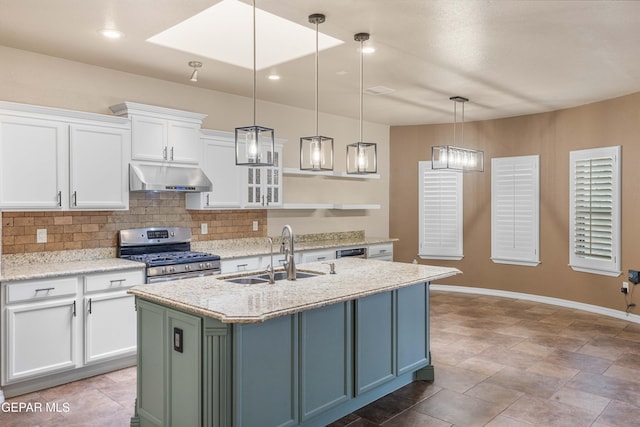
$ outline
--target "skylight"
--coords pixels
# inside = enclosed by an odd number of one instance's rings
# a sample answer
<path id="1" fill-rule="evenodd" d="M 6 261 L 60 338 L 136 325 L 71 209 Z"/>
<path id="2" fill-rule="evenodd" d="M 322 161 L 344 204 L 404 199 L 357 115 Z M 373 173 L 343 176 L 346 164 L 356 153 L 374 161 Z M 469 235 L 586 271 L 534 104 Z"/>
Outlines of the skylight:
<path id="1" fill-rule="evenodd" d="M 215 5 L 189 18 L 166 30 L 151 37 L 147 41 L 152 43 L 253 70 L 252 6 L 236 0 L 223 0 Z M 309 28 L 256 8 L 256 68 L 259 70 L 296 59 L 315 52 L 315 28 Z M 323 50 L 342 44 L 340 40 L 319 32 L 319 50 Z"/>

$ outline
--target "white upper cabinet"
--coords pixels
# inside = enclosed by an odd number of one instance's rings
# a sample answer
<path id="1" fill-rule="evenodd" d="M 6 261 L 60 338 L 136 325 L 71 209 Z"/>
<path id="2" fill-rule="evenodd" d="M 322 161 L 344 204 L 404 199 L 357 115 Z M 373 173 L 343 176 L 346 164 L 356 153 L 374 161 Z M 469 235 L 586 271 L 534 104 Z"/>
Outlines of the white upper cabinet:
<path id="1" fill-rule="evenodd" d="M 128 155 L 130 148 L 130 134 L 128 129 L 83 125 L 70 125 L 70 199 L 69 203 L 71 209 L 128 209 Z"/>
<path id="2" fill-rule="evenodd" d="M 245 170 L 244 166 L 235 166 L 235 148 L 234 133 L 221 131 L 201 130 L 202 170 L 212 182 L 212 191 L 200 193 L 186 193 L 186 209 L 203 209 L 242 208 L 242 174 Z"/>
<path id="3" fill-rule="evenodd" d="M 184 111 L 128 102 L 109 107 L 115 115 L 131 118 L 132 127 L 131 160 L 165 162 L 200 165 L 201 148 L 199 131 L 202 121 L 206 115 Z"/>
<path id="4" fill-rule="evenodd" d="M 7 115 L 0 115 L 0 207 L 6 209 L 18 208 L 31 209 L 62 209 L 63 199 L 68 194 L 65 187 L 67 166 L 68 126 L 64 123 L 27 117 L 19 117 Z"/>
<path id="5" fill-rule="evenodd" d="M 128 181 L 127 170 L 130 154 L 130 126 L 127 120 L 115 117 L 13 103 L 0 102 L 0 208 L 7 210 L 38 210 L 97 209 L 107 210 L 128 209 Z"/>

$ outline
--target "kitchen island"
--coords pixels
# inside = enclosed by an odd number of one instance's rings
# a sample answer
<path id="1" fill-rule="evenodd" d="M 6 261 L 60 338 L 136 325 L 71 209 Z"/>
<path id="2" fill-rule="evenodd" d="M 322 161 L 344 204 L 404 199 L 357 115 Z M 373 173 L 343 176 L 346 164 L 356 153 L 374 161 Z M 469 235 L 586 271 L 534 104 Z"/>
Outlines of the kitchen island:
<path id="1" fill-rule="evenodd" d="M 458 269 L 350 258 L 335 260 L 336 274 L 329 274 L 330 265 L 326 263 L 301 264 L 297 271 L 314 272 L 315 276 L 294 281 L 281 280 L 275 283 L 241 284 L 228 282 L 229 277 L 213 276 L 134 287 L 129 292 L 136 296 L 138 312 L 138 399 L 131 425 L 198 426 L 323 426 L 417 379 L 433 379 L 429 350 L 429 282 L 461 273 Z"/>

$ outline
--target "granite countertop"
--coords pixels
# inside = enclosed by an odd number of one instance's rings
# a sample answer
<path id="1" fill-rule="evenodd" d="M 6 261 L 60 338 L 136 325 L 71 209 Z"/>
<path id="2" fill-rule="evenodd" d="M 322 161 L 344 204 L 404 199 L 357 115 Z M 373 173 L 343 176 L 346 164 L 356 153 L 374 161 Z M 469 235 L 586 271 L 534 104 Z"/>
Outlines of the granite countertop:
<path id="1" fill-rule="evenodd" d="M 335 261 L 336 275 L 329 274 L 329 265 L 318 262 L 302 264 L 297 267 L 299 271 L 309 271 L 325 273 L 314 277 L 290 281 L 284 280 L 271 284 L 256 284 L 246 285 L 227 282 L 223 279 L 238 275 L 211 276 L 133 287 L 128 292 L 142 298 L 197 314 L 217 319 L 225 323 L 255 323 L 278 317 L 400 288 L 423 281 L 431 281 L 460 274 L 460 270 L 452 268 L 354 258 L 343 258 Z"/>
<path id="2" fill-rule="evenodd" d="M 10 264 L 4 263 L 2 267 L 2 273 L 0 276 L 0 281 L 11 281 L 48 278 L 66 275 L 73 275 L 104 272 L 138 268 L 142 270 L 146 266 L 142 263 L 136 262 L 118 258 L 104 258 L 94 260 L 74 261 L 47 263 L 17 264 Z"/>
<path id="3" fill-rule="evenodd" d="M 244 257 L 266 255 L 270 254 L 270 249 L 266 238 L 252 238 L 231 240 L 192 242 L 192 249 L 200 251 L 210 252 L 220 256 L 223 260 Z M 295 241 L 295 251 L 313 250 L 332 248 L 344 248 L 383 243 L 391 243 L 399 240 L 397 238 L 367 237 L 355 235 L 340 239 L 330 238 L 323 240 Z M 278 251 L 279 238 L 273 238 L 274 244 L 274 252 Z"/>
<path id="4" fill-rule="evenodd" d="M 144 264 L 117 258 L 116 248 L 99 248 L 97 249 L 58 251 L 3 255 L 0 267 L 0 281 L 9 281 L 45 278 L 67 275 L 82 274 L 133 268 L 143 268 Z M 201 241 L 191 242 L 192 250 L 208 252 L 218 255 L 224 260 L 251 256 L 268 255 L 270 251 L 266 237 L 253 238 Z M 341 248 L 383 243 L 389 243 L 399 240 L 394 238 L 365 237 L 363 231 L 345 232 L 303 235 L 295 236 L 301 240 L 295 242 L 296 251 L 332 248 Z M 279 237 L 274 238 L 274 251 L 278 250 Z"/>

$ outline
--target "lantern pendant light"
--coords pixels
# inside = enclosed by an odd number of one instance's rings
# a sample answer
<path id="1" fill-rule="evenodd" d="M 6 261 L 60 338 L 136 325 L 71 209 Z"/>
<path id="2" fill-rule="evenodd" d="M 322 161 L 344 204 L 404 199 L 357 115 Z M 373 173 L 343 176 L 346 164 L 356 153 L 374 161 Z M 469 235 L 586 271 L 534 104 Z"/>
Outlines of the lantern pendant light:
<path id="1" fill-rule="evenodd" d="M 466 172 L 484 172 L 484 152 L 480 150 L 476 150 L 464 148 L 464 103 L 468 102 L 468 99 L 460 96 L 453 96 L 449 98 L 454 102 L 453 141 L 453 145 L 437 146 L 432 146 L 432 169 L 439 169 Z M 456 146 L 456 123 L 457 109 L 456 107 L 458 103 L 462 104 L 462 129 L 461 146 Z"/>
<path id="2" fill-rule="evenodd" d="M 275 150 L 274 129 L 256 125 L 256 25 L 255 0 L 253 0 L 253 16 L 252 14 L 253 27 L 253 126 L 239 127 L 235 129 L 235 139 L 236 165 L 253 166 L 274 166 L 274 154 Z"/>
<path id="3" fill-rule="evenodd" d="M 318 30 L 318 24 L 325 22 L 325 15 L 321 14 L 313 14 L 309 16 L 309 22 L 315 24 L 316 28 L 316 36 L 315 40 L 316 44 L 315 69 L 315 136 L 303 137 L 300 138 L 300 169 L 312 171 L 333 171 L 334 149 L 334 141 L 332 137 L 319 136 L 318 125 L 318 106 L 319 92 L 318 85 L 319 65 Z"/>
<path id="4" fill-rule="evenodd" d="M 363 142 L 363 54 L 364 42 L 369 39 L 369 33 L 356 33 L 353 40 L 360 42 L 360 102 L 359 107 L 360 118 L 359 141 L 355 143 L 347 145 L 347 174 L 372 174 L 377 173 L 377 144 L 371 143 Z"/>

